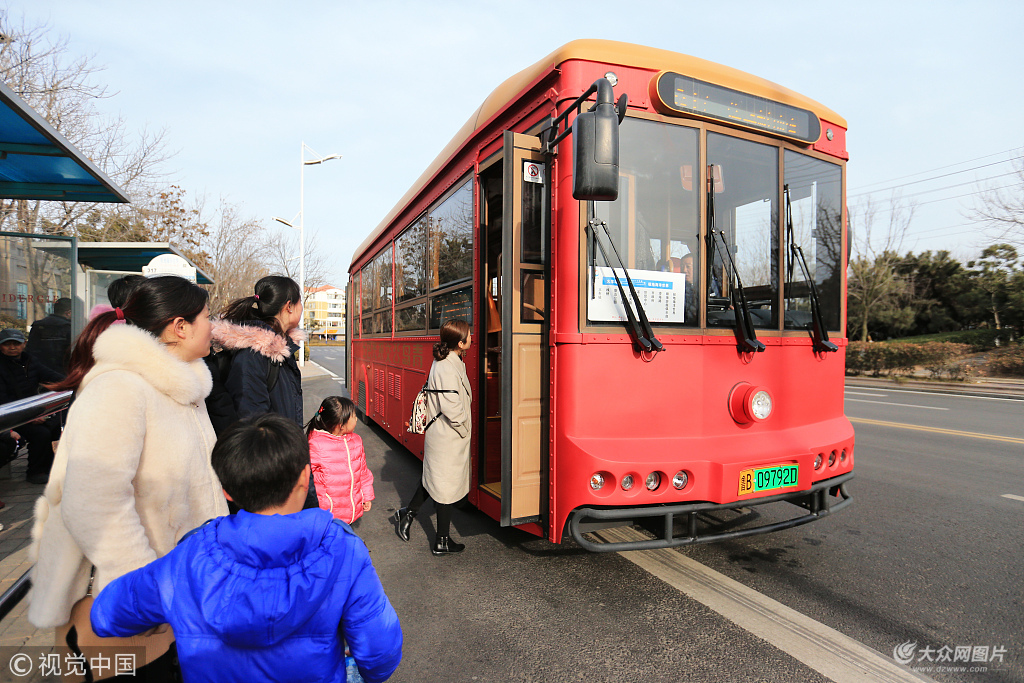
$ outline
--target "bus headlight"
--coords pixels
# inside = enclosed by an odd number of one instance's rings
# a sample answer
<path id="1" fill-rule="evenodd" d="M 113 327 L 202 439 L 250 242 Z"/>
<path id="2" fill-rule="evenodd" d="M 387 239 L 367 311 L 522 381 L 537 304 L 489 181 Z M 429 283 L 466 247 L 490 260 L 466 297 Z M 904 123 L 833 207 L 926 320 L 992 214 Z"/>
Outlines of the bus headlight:
<path id="1" fill-rule="evenodd" d="M 597 491 L 601 489 L 604 485 L 604 476 L 600 473 L 594 473 L 590 479 L 590 486 L 592 490 Z"/>
<path id="2" fill-rule="evenodd" d="M 679 471 L 673 476 L 672 480 L 672 484 L 677 490 L 681 490 L 685 488 L 688 482 L 688 474 L 684 471 Z"/>
<path id="3" fill-rule="evenodd" d="M 750 400 L 751 413 L 754 418 L 759 421 L 767 419 L 771 413 L 772 409 L 772 400 L 770 394 L 764 390 L 758 390 Z"/>
<path id="4" fill-rule="evenodd" d="M 630 474 L 628 474 L 623 477 L 621 481 L 621 485 L 622 489 L 628 491 L 632 489 L 634 484 L 634 477 Z"/>
<path id="5" fill-rule="evenodd" d="M 660 487 L 661 481 L 661 477 L 660 473 L 656 472 L 652 472 L 647 476 L 646 481 L 646 486 L 649 491 L 656 491 Z"/>
<path id="6" fill-rule="evenodd" d="M 774 403 L 770 393 L 766 388 L 754 386 L 744 381 L 734 386 L 729 396 L 728 403 L 729 412 L 734 420 L 740 424 L 746 424 L 763 421 L 769 418 L 773 411 Z"/>

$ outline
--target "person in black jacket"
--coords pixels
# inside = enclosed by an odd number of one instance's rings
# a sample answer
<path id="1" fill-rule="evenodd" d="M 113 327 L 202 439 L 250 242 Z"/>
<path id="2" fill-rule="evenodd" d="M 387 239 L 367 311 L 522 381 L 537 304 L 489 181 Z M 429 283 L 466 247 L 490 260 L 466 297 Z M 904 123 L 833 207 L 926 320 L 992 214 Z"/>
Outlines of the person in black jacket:
<path id="1" fill-rule="evenodd" d="M 215 385 L 207 401 L 207 408 L 216 432 L 220 433 L 238 419 L 268 413 L 275 413 L 288 418 L 301 427 L 304 423 L 303 416 L 301 377 L 295 356 L 304 333 L 299 329 L 303 308 L 299 287 L 292 279 L 282 276 L 266 276 L 256 283 L 253 296 L 243 297 L 226 306 L 220 319 L 214 322 L 213 345 L 216 350 L 208 359 Z M 307 507 L 318 507 L 314 486 L 311 478 Z M 226 352 L 230 355 L 229 367 L 225 370 L 216 357 Z"/>
<path id="2" fill-rule="evenodd" d="M 26 349 L 34 359 L 54 371 L 65 374 L 67 369 L 68 353 L 71 342 L 71 321 L 72 307 L 70 298 L 60 298 L 54 303 L 53 313 L 33 323 L 28 337 Z"/>
<path id="3" fill-rule="evenodd" d="M 5 329 L 0 334 L 0 403 L 7 403 L 39 394 L 41 383 L 58 382 L 65 376 L 38 362 L 25 351 L 26 339 L 23 333 L 16 329 Z M 29 453 L 26 480 L 34 484 L 46 484 L 54 456 L 52 441 L 59 435 L 59 420 L 40 418 L 20 426 L 4 435 L 0 448 L 13 453 L 18 441 L 27 440 Z"/>

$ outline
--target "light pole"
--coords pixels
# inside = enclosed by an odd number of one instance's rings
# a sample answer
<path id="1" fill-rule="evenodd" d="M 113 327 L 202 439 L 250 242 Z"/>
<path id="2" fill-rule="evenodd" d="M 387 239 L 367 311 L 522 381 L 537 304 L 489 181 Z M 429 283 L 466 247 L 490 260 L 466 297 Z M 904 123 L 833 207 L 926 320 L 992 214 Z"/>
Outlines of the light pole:
<path id="1" fill-rule="evenodd" d="M 300 329 L 305 329 L 305 269 L 304 265 L 305 259 L 304 226 L 304 170 L 306 165 L 317 165 L 333 159 L 342 158 L 341 154 L 334 154 L 321 157 L 302 141 L 300 151 L 300 199 L 299 224 L 297 228 L 290 222 L 278 217 L 273 217 L 274 220 L 299 231 L 299 248 L 300 272 L 299 276 L 300 300 L 303 305 L 303 311 L 299 325 Z M 298 363 L 300 367 L 304 367 L 305 347 L 305 342 L 300 340 L 300 344 Z M 315 156 L 311 159 L 307 159 L 307 150 Z"/>

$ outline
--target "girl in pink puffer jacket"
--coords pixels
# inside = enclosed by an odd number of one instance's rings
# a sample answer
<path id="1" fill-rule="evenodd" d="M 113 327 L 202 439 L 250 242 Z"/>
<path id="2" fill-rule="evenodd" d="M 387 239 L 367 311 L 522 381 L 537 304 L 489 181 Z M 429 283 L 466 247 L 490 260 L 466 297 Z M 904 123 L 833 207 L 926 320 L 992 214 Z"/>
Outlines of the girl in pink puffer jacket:
<path id="1" fill-rule="evenodd" d="M 357 421 L 355 404 L 349 399 L 336 396 L 331 396 L 324 399 L 317 413 L 306 425 L 306 432 L 309 443 L 311 466 L 320 508 L 330 511 L 335 518 L 350 524 L 370 510 L 374 498 L 373 477 L 367 466 L 361 438 L 354 432 Z"/>

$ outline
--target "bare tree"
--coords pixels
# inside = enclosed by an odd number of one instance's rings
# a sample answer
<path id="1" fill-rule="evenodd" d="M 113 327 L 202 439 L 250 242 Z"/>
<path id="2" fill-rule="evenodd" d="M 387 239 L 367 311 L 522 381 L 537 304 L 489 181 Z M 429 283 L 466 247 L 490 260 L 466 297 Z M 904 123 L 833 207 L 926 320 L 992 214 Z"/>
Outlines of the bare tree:
<path id="1" fill-rule="evenodd" d="M 251 295 L 256 281 L 271 272 L 269 253 L 267 246 L 267 232 L 263 224 L 254 218 L 243 216 L 238 206 L 221 199 L 214 218 L 210 221 L 211 227 L 201 244 L 207 259 L 201 264 L 215 283 L 210 289 L 210 309 L 215 312 L 222 310 L 225 305 L 236 299 Z"/>
<path id="2" fill-rule="evenodd" d="M 267 236 L 266 245 L 270 267 L 274 272 L 289 277 L 298 282 L 300 267 L 298 256 L 298 236 L 276 232 Z M 315 232 L 311 237 L 307 238 L 304 258 L 305 264 L 305 286 L 307 291 L 330 284 L 329 277 L 334 265 L 333 260 L 319 244 L 318 236 Z M 307 292 L 304 296 L 304 304 L 308 296 Z"/>
<path id="3" fill-rule="evenodd" d="M 989 227 L 989 237 L 995 241 L 1007 242 L 1019 246 L 1024 246 L 1024 149 L 1016 151 L 1017 156 L 1012 161 L 1015 172 L 1014 187 L 1002 188 L 991 187 L 980 194 L 974 207 L 967 212 L 967 218 L 986 223 Z"/>
<path id="4" fill-rule="evenodd" d="M 905 311 L 904 303 L 909 291 L 907 284 L 898 274 L 896 268 L 901 259 L 899 254 L 916 208 L 914 204 L 906 202 L 894 194 L 886 208 L 868 198 L 858 207 L 849 207 L 849 230 L 856 236 L 850 260 L 850 276 L 848 284 L 848 328 L 859 327 L 861 341 L 869 340 L 869 322 L 873 319 L 884 319 L 898 327 L 898 319 L 909 314 L 912 321 L 912 311 Z"/>
<path id="5" fill-rule="evenodd" d="M 6 9 L 0 9 L 0 78 L 52 125 L 62 135 L 89 158 L 132 197 L 144 198 L 157 194 L 156 184 L 163 177 L 162 164 L 171 156 L 165 148 L 165 133 L 143 130 L 136 136 L 130 135 L 124 118 L 103 116 L 95 106 L 98 101 L 112 96 L 106 86 L 96 83 L 95 77 L 102 69 L 92 57 L 74 56 L 70 51 L 68 37 L 54 37 L 46 24 L 30 26 L 23 21 L 14 21 Z M 78 223 L 92 213 L 122 218 L 133 211 L 128 207 L 71 202 L 4 200 L 0 202 L 0 228 L 22 232 L 77 235 Z"/>

